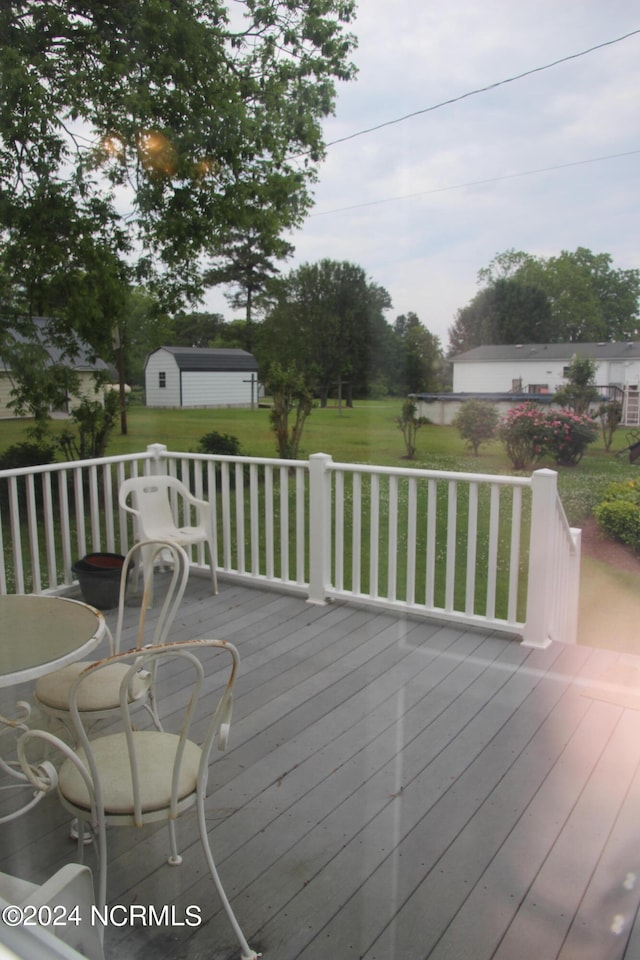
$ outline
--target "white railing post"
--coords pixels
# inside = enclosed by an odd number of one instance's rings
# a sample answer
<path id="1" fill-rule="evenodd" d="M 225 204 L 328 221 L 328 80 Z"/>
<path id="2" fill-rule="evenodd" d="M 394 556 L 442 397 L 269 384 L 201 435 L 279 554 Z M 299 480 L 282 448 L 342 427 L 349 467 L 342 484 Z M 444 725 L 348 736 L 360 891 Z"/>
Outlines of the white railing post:
<path id="1" fill-rule="evenodd" d="M 541 648 L 547 647 L 551 641 L 551 617 L 553 606 L 554 574 L 554 528 L 556 513 L 557 481 L 557 472 L 547 469 L 541 469 L 533 472 L 531 479 L 532 501 L 526 621 L 523 632 L 522 645 Z"/>
<path id="2" fill-rule="evenodd" d="M 309 456 L 309 589 L 307 602 L 317 604 L 326 604 L 326 592 L 330 582 L 331 516 L 331 472 L 327 467 L 332 461 L 331 456 L 321 453 Z"/>
<path id="3" fill-rule="evenodd" d="M 578 528 L 570 528 L 574 550 L 569 559 L 569 607 L 567 613 L 567 632 L 566 643 L 577 643 L 579 608 L 581 561 L 581 547 L 582 531 Z"/>
<path id="4" fill-rule="evenodd" d="M 166 445 L 158 443 L 147 445 L 147 452 L 151 454 L 150 469 L 152 475 L 158 475 L 162 473 L 166 473 L 166 467 L 164 462 L 167 449 Z"/>

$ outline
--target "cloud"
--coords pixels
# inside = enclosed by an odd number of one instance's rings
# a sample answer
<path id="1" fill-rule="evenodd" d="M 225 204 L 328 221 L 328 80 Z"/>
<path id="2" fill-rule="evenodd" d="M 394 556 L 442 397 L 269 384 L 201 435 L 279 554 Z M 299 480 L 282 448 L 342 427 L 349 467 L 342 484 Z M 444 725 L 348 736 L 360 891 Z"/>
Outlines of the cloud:
<path id="1" fill-rule="evenodd" d="M 457 313 L 477 292 L 476 273 L 500 252 L 513 247 L 544 257 L 581 246 L 612 254 L 615 267 L 638 267 L 638 155 L 567 166 L 596 158 L 640 149 L 637 91 L 640 84 L 640 34 L 549 69 L 328 148 L 315 191 L 315 207 L 302 229 L 292 237 L 297 253 L 284 269 L 326 257 L 359 263 L 374 281 L 389 290 L 394 306 L 388 319 L 413 309 L 446 347 L 447 331 Z M 595 0 L 483 0 L 450 0 L 445 4 L 425 4 L 423 0 L 361 0 L 354 29 L 359 39 L 357 80 L 339 87 L 335 117 L 327 119 L 324 133 L 328 142 L 566 57 L 640 28 L 630 3 Z"/>

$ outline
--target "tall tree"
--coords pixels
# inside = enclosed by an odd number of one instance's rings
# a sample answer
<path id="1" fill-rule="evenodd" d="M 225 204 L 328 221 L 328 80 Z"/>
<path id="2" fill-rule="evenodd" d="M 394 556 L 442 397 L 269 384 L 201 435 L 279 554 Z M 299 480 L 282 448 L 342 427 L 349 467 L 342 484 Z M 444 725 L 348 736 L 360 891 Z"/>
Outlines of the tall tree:
<path id="1" fill-rule="evenodd" d="M 236 288 L 226 297 L 234 309 L 244 309 L 246 324 L 246 348 L 251 352 L 253 348 L 253 309 L 256 296 L 266 288 L 268 281 L 278 275 L 280 271 L 273 260 L 283 260 L 293 254 L 294 250 L 293 246 L 276 235 L 261 234 L 256 225 L 249 225 L 242 229 L 228 231 L 215 253 L 215 264 L 205 276 L 205 282 L 210 285 L 227 284 Z"/>
<path id="2" fill-rule="evenodd" d="M 480 291 L 467 306 L 459 310 L 454 323 L 449 332 L 451 353 L 457 353 L 485 344 L 498 344 L 547 342 L 554 338 L 551 306 L 547 295 L 541 287 L 515 278 L 500 277 Z"/>
<path id="3" fill-rule="evenodd" d="M 484 285 L 470 303 L 459 311 L 450 332 L 450 352 L 455 353 L 483 344 L 524 342 L 585 342 L 634 339 L 638 335 L 640 286 L 640 269 L 614 269 L 609 253 L 596 254 L 580 246 L 575 252 L 562 251 L 557 257 L 537 258 L 520 251 L 510 250 L 496 256 L 490 264 L 479 272 L 478 279 Z"/>
<path id="4" fill-rule="evenodd" d="M 269 239 L 299 224 L 311 204 L 309 189 L 324 151 L 321 120 L 333 110 L 336 80 L 349 80 L 355 72 L 349 58 L 356 41 L 344 29 L 354 16 L 354 0 L 150 0 L 106 4 L 100 0 L 7 0 L 0 8 L 0 309 L 16 323 L 38 314 L 50 316 L 61 339 L 76 332 L 102 354 L 110 349 L 113 328 L 122 318 L 131 281 L 143 284 L 171 311 L 202 293 L 208 255 L 232 229 L 250 226 Z"/>
<path id="5" fill-rule="evenodd" d="M 295 361 L 297 367 L 316 388 L 325 402 L 331 389 L 343 387 L 361 396 L 367 393 L 371 377 L 376 374 L 372 368 L 377 344 L 387 327 L 383 312 L 392 305 L 387 291 L 368 279 L 363 269 L 355 264 L 326 259 L 314 264 L 304 264 L 271 286 L 276 303 L 263 321 L 261 333 L 261 359 L 268 364 L 278 360 L 284 364 Z"/>
<path id="6" fill-rule="evenodd" d="M 212 346 L 220 335 L 221 330 L 225 323 L 223 316 L 218 313 L 197 312 L 185 313 L 181 312 L 173 319 L 173 324 L 171 344 L 177 346 L 206 348 Z"/>
<path id="7" fill-rule="evenodd" d="M 400 394 L 435 391 L 441 387 L 442 351 L 439 339 L 426 328 L 415 313 L 410 311 L 405 315 L 401 315 L 396 318 L 393 329 L 399 341 L 399 348 L 396 354 L 397 369 L 395 387 Z"/>

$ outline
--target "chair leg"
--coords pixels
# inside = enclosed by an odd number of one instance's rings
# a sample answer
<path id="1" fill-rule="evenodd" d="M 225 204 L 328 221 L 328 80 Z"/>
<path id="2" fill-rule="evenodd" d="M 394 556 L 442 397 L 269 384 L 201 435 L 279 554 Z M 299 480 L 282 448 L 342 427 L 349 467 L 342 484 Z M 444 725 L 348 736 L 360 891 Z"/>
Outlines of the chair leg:
<path id="1" fill-rule="evenodd" d="M 143 603 L 146 597 L 146 608 L 151 608 L 153 604 L 153 589 L 154 563 L 152 550 L 147 547 L 142 548 L 143 570 Z"/>
<path id="2" fill-rule="evenodd" d="M 257 960 L 261 955 L 250 948 L 237 920 L 221 883 L 209 843 L 204 806 L 204 797 L 200 793 L 197 799 L 197 811 L 200 836 L 205 855 L 213 881 L 222 904 L 240 946 L 241 952 L 241 960 Z"/>
<path id="3" fill-rule="evenodd" d="M 169 818 L 168 823 L 168 828 L 169 832 L 171 853 L 168 859 L 168 863 L 173 866 L 181 865 L 182 861 L 182 856 L 178 853 L 175 825 L 175 821 Z"/>
<path id="4" fill-rule="evenodd" d="M 218 593 L 218 586 L 215 554 L 213 540 L 207 540 L 208 545 L 210 565 L 212 586 L 212 593 L 217 596 Z"/>

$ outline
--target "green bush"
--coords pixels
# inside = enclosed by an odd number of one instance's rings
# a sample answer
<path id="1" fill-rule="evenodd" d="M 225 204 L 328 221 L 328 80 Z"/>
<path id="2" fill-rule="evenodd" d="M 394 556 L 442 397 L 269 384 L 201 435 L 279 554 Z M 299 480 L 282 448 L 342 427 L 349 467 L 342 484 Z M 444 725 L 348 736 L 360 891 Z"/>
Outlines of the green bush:
<path id="1" fill-rule="evenodd" d="M 467 446 L 473 450 L 474 455 L 478 457 L 478 451 L 481 444 L 489 441 L 494 438 L 499 419 L 499 416 L 495 405 L 487 401 L 477 400 L 472 399 L 464 402 L 453 421 L 454 425 Z"/>
<path id="2" fill-rule="evenodd" d="M 640 505 L 629 500 L 615 499 L 601 502 L 595 509 L 594 513 L 597 521 L 602 530 L 610 537 L 619 540 L 635 549 L 640 545 Z"/>
<path id="3" fill-rule="evenodd" d="M 199 452 L 212 455 L 233 456 L 242 456 L 240 442 L 238 438 L 229 434 L 223 434 L 216 431 L 212 431 L 201 437 L 199 441 Z"/>
<path id="4" fill-rule="evenodd" d="M 28 442 L 21 442 L 8 447 L 0 456 L 0 470 L 8 470 L 49 464 L 55 462 L 55 445 L 39 444 Z M 0 484 L 0 508 L 4 510 L 8 509 L 10 498 L 10 487 L 8 479 L 1 479 Z M 20 511 L 24 508 L 26 501 L 26 477 L 18 477 L 17 482 L 17 492 Z M 35 483 L 36 506 L 40 509 L 42 498 L 42 488 L 40 483 Z"/>
<path id="5" fill-rule="evenodd" d="M 21 442 L 8 447 L 0 456 L 0 470 L 7 470 L 49 464 L 55 462 L 55 448 L 53 442 L 49 445 L 36 444 L 28 442 Z"/>
<path id="6" fill-rule="evenodd" d="M 609 483 L 605 488 L 602 495 L 602 500 L 607 501 L 622 500 L 634 503 L 640 507 L 640 480 L 629 480 Z"/>

